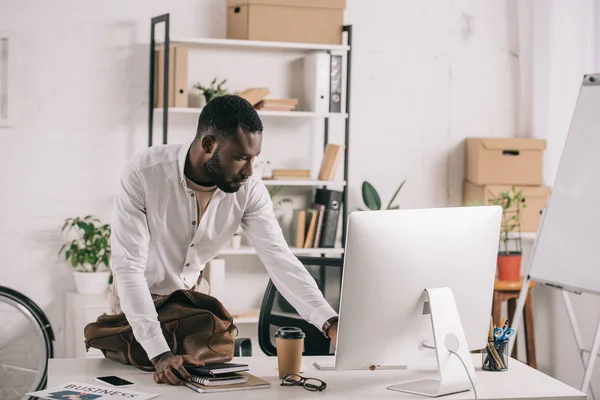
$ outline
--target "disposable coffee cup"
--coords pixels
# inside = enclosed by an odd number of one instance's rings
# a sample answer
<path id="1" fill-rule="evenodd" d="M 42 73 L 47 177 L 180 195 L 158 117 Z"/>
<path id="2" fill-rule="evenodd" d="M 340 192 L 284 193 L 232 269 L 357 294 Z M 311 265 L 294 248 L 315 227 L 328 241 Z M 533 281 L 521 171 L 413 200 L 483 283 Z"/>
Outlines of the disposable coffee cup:
<path id="1" fill-rule="evenodd" d="M 279 379 L 283 379 L 287 374 L 300 374 L 301 363 L 304 344 L 305 333 L 300 328 L 292 327 L 281 327 L 275 334 L 279 375 Z"/>

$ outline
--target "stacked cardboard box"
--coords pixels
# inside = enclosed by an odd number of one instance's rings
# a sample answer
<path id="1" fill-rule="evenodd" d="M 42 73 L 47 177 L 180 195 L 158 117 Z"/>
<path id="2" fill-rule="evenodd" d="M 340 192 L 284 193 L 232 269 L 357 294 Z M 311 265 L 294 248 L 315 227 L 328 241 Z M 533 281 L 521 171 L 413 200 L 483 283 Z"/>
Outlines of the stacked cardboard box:
<path id="1" fill-rule="evenodd" d="M 310 43 L 342 45 L 343 15 L 346 4 L 346 0 L 227 0 L 227 39 Z"/>
<path id="2" fill-rule="evenodd" d="M 476 203 L 488 205 L 490 198 L 496 197 L 500 192 L 507 191 L 514 185 L 517 190 L 521 190 L 526 200 L 526 208 L 521 209 L 521 232 L 535 232 L 539 224 L 542 209 L 546 206 L 550 195 L 550 188 L 543 185 L 543 153 L 546 147 L 546 141 L 542 139 L 518 138 L 503 139 L 499 138 L 466 138 L 466 174 L 463 189 L 463 205 L 468 205 Z"/>

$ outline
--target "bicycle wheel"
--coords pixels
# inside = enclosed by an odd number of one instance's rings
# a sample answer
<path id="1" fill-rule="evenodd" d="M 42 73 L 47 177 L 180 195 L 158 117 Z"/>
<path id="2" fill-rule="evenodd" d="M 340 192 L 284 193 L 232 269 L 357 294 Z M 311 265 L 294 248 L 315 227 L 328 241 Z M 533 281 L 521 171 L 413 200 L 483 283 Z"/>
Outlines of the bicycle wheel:
<path id="1" fill-rule="evenodd" d="M 7 400 L 15 400 L 25 398 L 27 393 L 43 389 L 46 385 L 48 359 L 53 356 L 53 347 L 54 335 L 49 322 L 42 310 L 30 299 L 22 294 L 6 287 L 0 286 L 0 399 Z"/>

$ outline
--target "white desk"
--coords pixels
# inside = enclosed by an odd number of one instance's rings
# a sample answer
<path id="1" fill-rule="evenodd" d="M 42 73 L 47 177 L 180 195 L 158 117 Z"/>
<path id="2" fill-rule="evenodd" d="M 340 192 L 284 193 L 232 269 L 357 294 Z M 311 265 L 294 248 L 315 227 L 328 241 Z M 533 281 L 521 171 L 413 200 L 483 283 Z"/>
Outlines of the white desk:
<path id="1" fill-rule="evenodd" d="M 268 389 L 212 394 L 198 394 L 183 386 L 158 385 L 154 382 L 151 374 L 105 359 L 50 359 L 49 364 L 48 388 L 70 381 L 93 383 L 96 376 L 107 375 L 117 375 L 135 383 L 133 390 L 161 395 L 156 399 L 198 399 L 202 396 L 221 398 L 266 399 L 395 399 L 428 399 L 425 397 L 387 390 L 386 385 L 399 383 L 405 380 L 426 378 L 431 373 L 423 370 L 370 371 L 355 371 L 341 372 L 316 370 L 312 363 L 316 360 L 333 360 L 327 357 L 305 357 L 302 363 L 308 367 L 302 376 L 319 378 L 327 383 L 328 387 L 324 392 L 318 393 L 311 392 L 299 387 L 281 387 L 276 370 L 276 359 L 271 357 L 248 357 L 233 360 L 249 364 L 251 373 L 271 382 L 272 387 Z M 479 399 L 588 399 L 585 394 L 530 367 L 512 358 L 509 364 L 509 370 L 505 372 L 486 372 L 477 367 L 477 381 Z M 473 393 L 471 391 L 442 397 L 438 399 L 473 399 Z M 479 365 L 481 355 L 474 355 L 474 365 Z"/>

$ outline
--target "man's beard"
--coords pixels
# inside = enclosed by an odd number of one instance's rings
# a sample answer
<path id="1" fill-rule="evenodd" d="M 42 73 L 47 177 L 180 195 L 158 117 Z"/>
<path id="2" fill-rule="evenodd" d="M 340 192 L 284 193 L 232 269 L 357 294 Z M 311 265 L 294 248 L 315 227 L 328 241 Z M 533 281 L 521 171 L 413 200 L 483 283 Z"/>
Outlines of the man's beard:
<path id="1" fill-rule="evenodd" d="M 219 149 L 216 149 L 213 155 L 203 166 L 204 171 L 209 178 L 211 182 L 215 184 L 218 188 L 224 192 L 228 193 L 232 193 L 236 192 L 241 188 L 238 186 L 234 186 L 227 182 L 223 173 L 219 158 Z"/>

